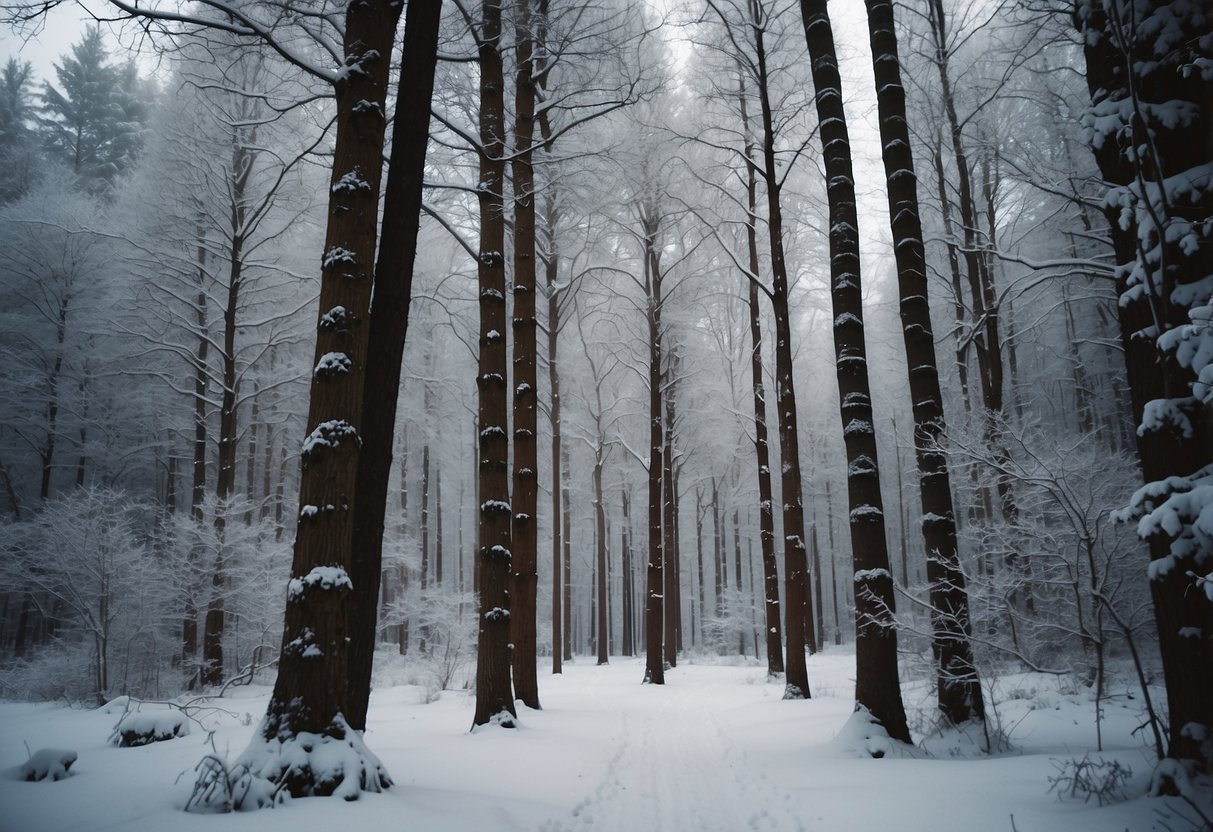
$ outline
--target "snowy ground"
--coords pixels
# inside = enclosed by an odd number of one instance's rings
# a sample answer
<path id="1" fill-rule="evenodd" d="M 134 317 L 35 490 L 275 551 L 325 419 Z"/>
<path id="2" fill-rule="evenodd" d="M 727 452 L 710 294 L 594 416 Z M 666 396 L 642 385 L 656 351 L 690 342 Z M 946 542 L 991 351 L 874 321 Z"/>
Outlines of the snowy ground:
<path id="1" fill-rule="evenodd" d="M 1048 793 L 1056 761 L 1081 757 L 1096 744 L 1088 696 L 1046 677 L 1015 677 L 997 685 L 999 722 L 1010 729 L 1014 750 L 1000 757 L 964 758 L 954 742 L 934 740 L 935 754 L 872 759 L 856 756 L 839 734 L 850 714 L 854 655 L 836 650 L 809 660 L 814 700 L 786 703 L 760 667 L 685 664 L 668 672 L 665 687 L 640 686 L 642 663 L 618 658 L 605 668 L 580 659 L 561 676 L 541 676 L 542 712 L 524 712 L 521 729 L 468 732 L 473 707 L 468 693 L 447 691 L 437 702 L 423 705 L 420 687 L 385 687 L 373 696 L 367 740 L 397 782 L 393 790 L 348 804 L 334 799 L 300 799 L 278 809 L 223 816 L 188 815 L 180 811 L 191 789 L 194 765 L 210 748 L 207 731 L 196 726 L 183 738 L 136 748 L 115 748 L 106 741 L 120 713 L 71 709 L 49 704 L 0 703 L 0 831 L 51 832 L 62 830 L 306 832 L 337 829 L 407 829 L 416 832 L 802 832 L 937 832 L 955 830 L 1026 832 L 1105 832 L 1192 829 L 1176 813 L 1186 809 L 1174 801 L 1141 798 L 1151 766 L 1148 752 L 1131 732 L 1141 721 L 1137 702 L 1123 697 L 1111 703 L 1105 728 L 1105 758 L 1132 767 L 1127 801 L 1108 806 Z M 206 717 L 216 750 L 234 757 L 242 750 L 264 709 L 268 689 L 241 689 L 220 703 L 227 711 Z M 76 749 L 80 758 L 61 782 L 20 783 L 15 772 L 28 756 L 24 745 Z"/>

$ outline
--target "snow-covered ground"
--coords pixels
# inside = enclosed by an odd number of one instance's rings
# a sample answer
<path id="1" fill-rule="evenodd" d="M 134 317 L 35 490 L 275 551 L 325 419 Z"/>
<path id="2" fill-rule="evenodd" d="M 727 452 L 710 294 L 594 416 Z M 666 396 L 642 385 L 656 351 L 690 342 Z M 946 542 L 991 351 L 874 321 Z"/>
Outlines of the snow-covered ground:
<path id="1" fill-rule="evenodd" d="M 0 828 L 3 832 L 249 830 L 280 832 L 407 829 L 416 832 L 866 832 L 938 832 L 950 830 L 1030 832 L 1105 832 L 1191 829 L 1191 811 L 1176 801 L 1142 798 L 1151 768 L 1150 752 L 1132 732 L 1141 721 L 1139 702 L 1122 696 L 1110 703 L 1104 728 L 1105 752 L 1091 757 L 1118 761 L 1134 771 L 1125 790 L 1131 799 L 1107 806 L 1050 793 L 1049 779 L 1063 760 L 1081 758 L 1096 745 L 1090 696 L 1044 676 L 1002 679 L 995 690 L 999 723 L 1009 731 L 1014 750 L 1000 756 L 969 757 L 953 739 L 927 740 L 936 752 L 873 759 L 850 752 L 843 729 L 851 712 L 853 654 L 838 649 L 810 658 L 812 701 L 781 701 L 782 685 L 766 681 L 763 667 L 684 664 L 668 672 L 665 687 L 641 686 L 642 662 L 621 658 L 602 668 L 580 659 L 559 676 L 541 675 L 542 712 L 524 712 L 520 729 L 470 731 L 471 694 L 449 691 L 427 705 L 418 686 L 377 689 L 372 699 L 367 742 L 397 782 L 392 790 L 348 804 L 336 799 L 299 799 L 277 809 L 220 816 L 189 815 L 179 810 L 190 793 L 195 763 L 212 748 L 233 758 L 242 751 L 265 707 L 267 688 L 238 688 L 185 737 L 136 748 L 117 748 L 107 742 L 122 708 L 90 711 L 50 704 L 0 703 Z M 17 769 L 27 758 L 25 742 L 33 752 L 44 747 L 75 749 L 80 756 L 65 781 L 29 783 L 18 780 Z M 911 706 L 923 695 L 908 691 Z"/>

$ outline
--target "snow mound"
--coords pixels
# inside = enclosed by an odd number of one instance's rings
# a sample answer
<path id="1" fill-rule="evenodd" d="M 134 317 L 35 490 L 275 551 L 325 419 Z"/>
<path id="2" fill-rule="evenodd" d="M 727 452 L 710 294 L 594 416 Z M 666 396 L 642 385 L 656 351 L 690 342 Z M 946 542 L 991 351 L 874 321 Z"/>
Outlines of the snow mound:
<path id="1" fill-rule="evenodd" d="M 272 796 L 284 792 L 292 797 L 315 796 L 336 796 L 348 801 L 357 800 L 361 791 L 378 792 L 391 786 L 392 781 L 378 758 L 365 746 L 359 733 L 350 728 L 342 715 L 338 714 L 325 733 L 300 732 L 289 738 L 266 738 L 264 720 L 247 749 L 236 762 L 233 770 L 249 776 L 253 784 L 264 782 L 273 785 Z M 272 805 L 266 794 L 261 793 L 243 800 L 246 805 L 235 808 L 259 808 Z"/>
<path id="2" fill-rule="evenodd" d="M 67 778 L 69 770 L 78 758 L 77 752 L 72 750 L 45 748 L 34 753 L 19 769 L 19 775 L 22 780 L 33 782 L 45 780 L 57 781 Z"/>
<path id="3" fill-rule="evenodd" d="M 898 744 L 893 741 L 879 721 L 874 718 L 868 710 L 858 704 L 855 711 L 848 719 L 832 742 L 833 746 L 845 754 L 863 757 L 882 758 L 894 752 Z"/>
<path id="4" fill-rule="evenodd" d="M 120 747 L 135 747 L 185 736 L 189 734 L 189 726 L 188 721 L 182 712 L 174 710 L 158 711 L 130 712 L 121 718 L 115 728 L 112 740 Z"/>

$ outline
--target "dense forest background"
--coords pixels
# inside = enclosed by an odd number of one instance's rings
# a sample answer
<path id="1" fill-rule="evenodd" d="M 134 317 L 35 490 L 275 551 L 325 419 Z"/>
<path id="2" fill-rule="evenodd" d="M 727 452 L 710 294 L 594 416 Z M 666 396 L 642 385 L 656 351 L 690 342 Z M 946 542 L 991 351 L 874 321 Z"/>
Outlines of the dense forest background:
<path id="1" fill-rule="evenodd" d="M 1163 165 L 1204 122 L 1184 82 L 1209 95 L 1210 24 L 1198 4 L 924 0 L 897 7 L 896 60 L 904 90 L 943 422 L 924 440 L 911 361 L 897 217 L 890 229 L 873 63 L 862 11 L 832 8 L 855 177 L 863 309 L 839 307 L 836 177 L 810 28 L 797 4 L 734 0 L 650 7 L 546 0 L 507 4 L 495 45 L 506 92 L 496 111 L 510 129 L 497 148 L 485 132 L 485 30 L 481 10 L 451 4 L 443 11 L 384 524 L 376 629 L 379 653 L 405 655 L 409 674 L 435 691 L 474 683 L 485 531 L 485 437 L 484 384 L 488 346 L 525 337 L 521 304 L 530 303 L 533 376 L 515 376 L 519 352 L 509 353 L 509 391 L 531 402 L 512 414 L 513 509 L 529 484 L 538 664 L 644 653 L 656 537 L 664 557 L 664 658 L 771 660 L 855 641 L 857 605 L 895 639 L 902 678 L 929 678 L 938 671 L 940 583 L 961 583 L 972 669 L 992 678 L 1016 668 L 1070 675 L 1100 690 L 1118 673 L 1146 695 L 1158 753 L 1169 743 L 1157 686 L 1163 664 L 1149 577 L 1179 575 L 1209 621 L 1208 399 L 1209 156 Z M 346 354 L 316 349 L 320 282 L 343 254 L 324 241 L 332 194 L 372 188 L 358 167 L 343 179 L 333 171 L 341 115 L 320 67 L 339 50 L 320 12 L 281 23 L 274 40 L 175 20 L 89 28 L 46 78 L 11 58 L 0 73 L 0 544 L 7 580 L 0 597 L 0 696 L 103 701 L 119 693 L 156 699 L 246 679 L 278 660 L 297 525 L 334 506 L 300 501 L 300 457 L 335 438 L 308 421 L 309 384 L 351 371 Z M 1156 49 L 1173 76 L 1100 110 L 1101 80 L 1097 32 L 1118 34 L 1121 52 Z M 956 559 L 928 552 L 923 455 L 943 461 L 956 528 Z M 860 568 L 854 488 L 874 460 L 884 565 Z M 838 392 L 853 320 L 865 345 L 870 414 L 847 417 L 859 394 Z M 507 339 L 483 321 L 486 264 L 496 259 L 514 309 Z M 1175 432 L 1187 469 L 1151 468 L 1150 431 Z M 1165 397 L 1133 378 L 1133 361 L 1156 367 L 1178 364 Z M 1126 324 L 1126 308 L 1157 294 L 1168 308 L 1138 329 Z M 1129 147 L 1138 174 L 1116 182 L 1106 157 L 1112 146 Z M 1097 23 L 1108 5 L 1142 16 L 1142 33 Z M 1182 629 L 1206 675 L 1213 629 Z M 387 122 L 413 81 L 390 73 Z M 1134 356 L 1133 338 L 1158 340 L 1164 359 Z M 770 610 L 781 598 L 806 598 L 802 618 Z M 501 225 L 501 248 L 484 245 L 488 216 Z M 392 387 L 367 391 L 367 408 L 384 408 Z M 799 445 L 783 442 L 786 394 Z M 518 292 L 518 271 L 530 256 L 531 290 Z M 778 555 L 778 583 L 770 585 L 763 555 Z M 494 174 L 501 208 L 484 213 Z M 537 471 L 516 457 L 529 437 Z M 854 434 L 871 435 L 871 451 L 854 451 Z"/>

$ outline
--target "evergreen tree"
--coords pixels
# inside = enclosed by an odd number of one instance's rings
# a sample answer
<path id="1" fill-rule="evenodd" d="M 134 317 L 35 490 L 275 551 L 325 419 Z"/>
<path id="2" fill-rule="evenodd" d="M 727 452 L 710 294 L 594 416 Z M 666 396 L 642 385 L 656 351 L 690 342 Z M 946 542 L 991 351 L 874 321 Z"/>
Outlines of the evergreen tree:
<path id="1" fill-rule="evenodd" d="M 23 195 L 29 187 L 37 154 L 34 136 L 29 123 L 33 113 L 28 91 L 32 80 L 32 70 L 29 63 L 19 63 L 11 57 L 0 72 L 0 203 L 7 203 Z"/>
<path id="2" fill-rule="evenodd" d="M 58 86 L 45 82 L 39 123 L 42 142 L 49 155 L 62 163 L 79 178 L 81 185 L 93 193 L 104 191 L 122 171 L 129 167 L 139 150 L 148 109 L 144 82 L 140 79 L 133 63 L 118 66 L 110 64 L 100 28 L 94 26 L 56 67 Z"/>

